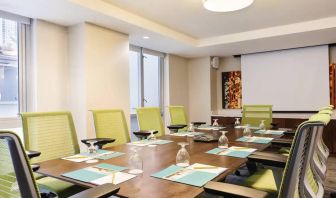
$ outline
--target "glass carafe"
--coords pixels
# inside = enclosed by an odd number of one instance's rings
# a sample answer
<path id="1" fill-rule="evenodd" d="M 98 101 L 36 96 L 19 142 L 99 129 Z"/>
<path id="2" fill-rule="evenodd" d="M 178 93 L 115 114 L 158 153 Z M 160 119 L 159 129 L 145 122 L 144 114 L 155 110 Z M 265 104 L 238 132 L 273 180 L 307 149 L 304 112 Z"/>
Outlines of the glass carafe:
<path id="1" fill-rule="evenodd" d="M 259 126 L 260 130 L 266 130 L 266 126 L 264 122 L 265 122 L 265 120 L 261 120 L 260 125 Z"/>
<path id="2" fill-rule="evenodd" d="M 190 123 L 189 127 L 188 128 L 189 133 L 190 132 L 194 132 L 195 130 L 194 124 Z"/>
<path id="3" fill-rule="evenodd" d="M 250 130 L 250 126 L 251 125 L 247 124 L 243 132 L 244 136 L 251 137 L 252 135 L 251 128 Z"/>
<path id="4" fill-rule="evenodd" d="M 218 119 L 213 119 L 214 121 L 213 120 L 213 125 L 211 126 L 216 126 L 214 127 L 219 126 L 218 121 Z"/>
<path id="5" fill-rule="evenodd" d="M 225 134 L 229 131 L 220 131 L 222 134 L 219 139 L 218 142 L 218 147 L 221 148 L 228 148 L 228 139 Z"/>
<path id="6" fill-rule="evenodd" d="M 131 154 L 129 158 L 129 173 L 132 174 L 139 174 L 143 173 L 143 161 L 140 155 L 139 156 L 139 152 L 141 148 L 137 146 L 135 146 L 131 148 Z"/>
<path id="7" fill-rule="evenodd" d="M 177 166 L 186 167 L 190 165 L 190 158 L 189 154 L 186 149 L 185 147 L 190 144 L 186 143 L 188 142 L 179 142 L 181 143 L 177 143 L 181 146 L 181 148 L 178 152 L 176 158 L 176 164 Z"/>
<path id="8" fill-rule="evenodd" d="M 240 118 L 235 118 L 235 121 L 234 126 L 239 126 L 240 124 Z"/>

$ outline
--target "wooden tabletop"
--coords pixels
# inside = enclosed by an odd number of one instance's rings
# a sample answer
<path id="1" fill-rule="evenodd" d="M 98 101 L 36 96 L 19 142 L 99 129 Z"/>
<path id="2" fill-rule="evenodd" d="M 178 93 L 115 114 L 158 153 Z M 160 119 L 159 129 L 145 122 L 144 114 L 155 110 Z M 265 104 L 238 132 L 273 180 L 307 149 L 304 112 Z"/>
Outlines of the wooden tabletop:
<path id="1" fill-rule="evenodd" d="M 191 145 L 187 146 L 190 157 L 190 164 L 197 163 L 201 163 L 228 168 L 229 169 L 214 179 L 213 181 L 219 181 L 225 178 L 229 174 L 237 169 L 246 162 L 246 159 L 233 157 L 215 155 L 205 153 L 205 152 L 217 147 L 219 143 L 215 142 L 211 143 L 193 142 L 192 137 L 178 137 L 166 135 L 158 139 L 162 139 L 171 140 L 175 142 L 163 145 L 159 145 L 155 147 L 142 147 L 140 154 L 143 159 L 143 165 L 144 173 L 134 178 L 123 183 L 119 184 L 120 188 L 118 195 L 129 197 L 194 197 L 203 192 L 203 188 L 188 185 L 152 177 L 150 175 L 160 171 L 169 166 L 175 164 L 176 155 L 180 147 L 177 143 L 180 142 L 187 142 Z M 86 187 L 94 187 L 95 185 L 88 183 L 82 182 L 61 176 L 64 173 L 95 165 L 101 163 L 105 163 L 122 166 L 128 166 L 128 161 L 131 145 L 121 145 L 103 149 L 122 152 L 127 154 L 107 160 L 101 160 L 97 163 L 93 164 L 89 164 L 84 162 L 78 163 L 60 159 L 51 160 L 40 163 L 40 168 L 38 173 Z M 258 151 L 265 149 L 270 145 L 268 144 L 262 144 L 238 142 L 233 141 L 242 136 L 242 129 L 227 128 L 228 133 L 226 134 L 229 140 L 229 146 L 242 146 L 259 149 Z M 279 137 L 279 136 L 264 135 L 264 136 Z M 213 131 L 209 131 L 209 133 L 217 133 Z"/>

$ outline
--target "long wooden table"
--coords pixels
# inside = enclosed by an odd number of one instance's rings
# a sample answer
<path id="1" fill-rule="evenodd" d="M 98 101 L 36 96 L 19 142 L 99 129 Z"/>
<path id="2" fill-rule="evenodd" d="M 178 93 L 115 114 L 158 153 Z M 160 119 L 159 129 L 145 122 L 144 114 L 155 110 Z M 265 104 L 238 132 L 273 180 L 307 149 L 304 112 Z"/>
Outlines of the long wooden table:
<path id="1" fill-rule="evenodd" d="M 123 183 L 119 184 L 120 188 L 118 195 L 128 197 L 194 197 L 203 192 L 203 188 L 188 185 L 157 178 L 151 177 L 151 175 L 175 163 L 176 155 L 180 147 L 177 143 L 180 142 L 188 142 L 190 145 L 186 147 L 190 155 L 191 164 L 196 163 L 201 163 L 228 168 L 229 169 L 214 179 L 214 181 L 221 181 L 229 174 L 233 172 L 246 162 L 246 159 L 233 157 L 213 155 L 205 153 L 207 151 L 217 147 L 219 143 L 215 142 L 211 143 L 193 142 L 192 137 L 178 137 L 166 135 L 158 139 L 162 139 L 171 140 L 175 142 L 163 145 L 159 145 L 156 147 L 143 147 L 143 149 L 139 152 L 143 159 L 143 163 L 144 173 L 134 178 Z M 60 159 L 56 159 L 40 163 L 40 168 L 38 173 L 76 184 L 85 187 L 94 187 L 95 185 L 71 179 L 72 178 L 63 177 L 62 174 L 68 172 L 95 165 L 82 162 L 82 164 Z M 243 135 L 243 130 L 241 129 L 227 128 L 228 131 L 227 136 L 229 140 L 229 146 L 242 146 L 259 149 L 258 151 L 263 150 L 269 146 L 269 144 L 262 144 L 238 142 L 234 141 L 235 140 Z M 95 164 L 103 163 L 107 163 L 122 166 L 128 166 L 128 160 L 131 146 L 127 144 L 123 145 L 106 148 L 103 149 L 122 152 L 127 154 L 107 160 L 102 160 Z M 279 137 L 279 136 L 264 135 L 264 136 Z M 211 133 L 216 133 L 212 131 Z"/>

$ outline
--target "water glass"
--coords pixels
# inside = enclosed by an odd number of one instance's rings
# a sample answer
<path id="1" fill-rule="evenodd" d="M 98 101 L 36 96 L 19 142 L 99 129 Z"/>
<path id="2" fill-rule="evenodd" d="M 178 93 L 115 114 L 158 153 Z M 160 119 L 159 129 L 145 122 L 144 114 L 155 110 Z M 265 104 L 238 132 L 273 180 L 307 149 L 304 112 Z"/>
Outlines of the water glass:
<path id="1" fill-rule="evenodd" d="M 176 158 L 176 164 L 177 166 L 186 167 L 190 165 L 190 158 L 189 154 L 186 149 L 185 147 L 190 144 L 186 143 L 188 142 L 179 142 L 181 143 L 177 143 L 181 146 L 181 148 L 178 152 Z"/>
<path id="2" fill-rule="evenodd" d="M 220 131 L 222 134 L 219 139 L 218 142 L 218 147 L 221 148 L 228 148 L 228 139 L 225 134 L 229 131 Z"/>
<path id="3" fill-rule="evenodd" d="M 251 125 L 247 124 L 243 132 L 244 136 L 251 137 L 252 135 L 251 128 L 250 130 L 250 126 Z"/>

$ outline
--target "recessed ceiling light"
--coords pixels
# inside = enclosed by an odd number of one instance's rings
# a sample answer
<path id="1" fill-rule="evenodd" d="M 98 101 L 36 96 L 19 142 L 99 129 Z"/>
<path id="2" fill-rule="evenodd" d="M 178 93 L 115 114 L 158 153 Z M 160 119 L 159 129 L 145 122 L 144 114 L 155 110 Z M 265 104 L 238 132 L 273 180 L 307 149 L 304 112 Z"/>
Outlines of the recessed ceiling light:
<path id="1" fill-rule="evenodd" d="M 239 10 L 245 8 L 249 6 L 253 3 L 254 0 L 203 0 L 203 4 L 206 9 L 211 11 L 218 12 L 227 12 Z"/>
<path id="2" fill-rule="evenodd" d="M 143 36 L 143 39 L 149 39 L 151 37 L 147 36 Z"/>

